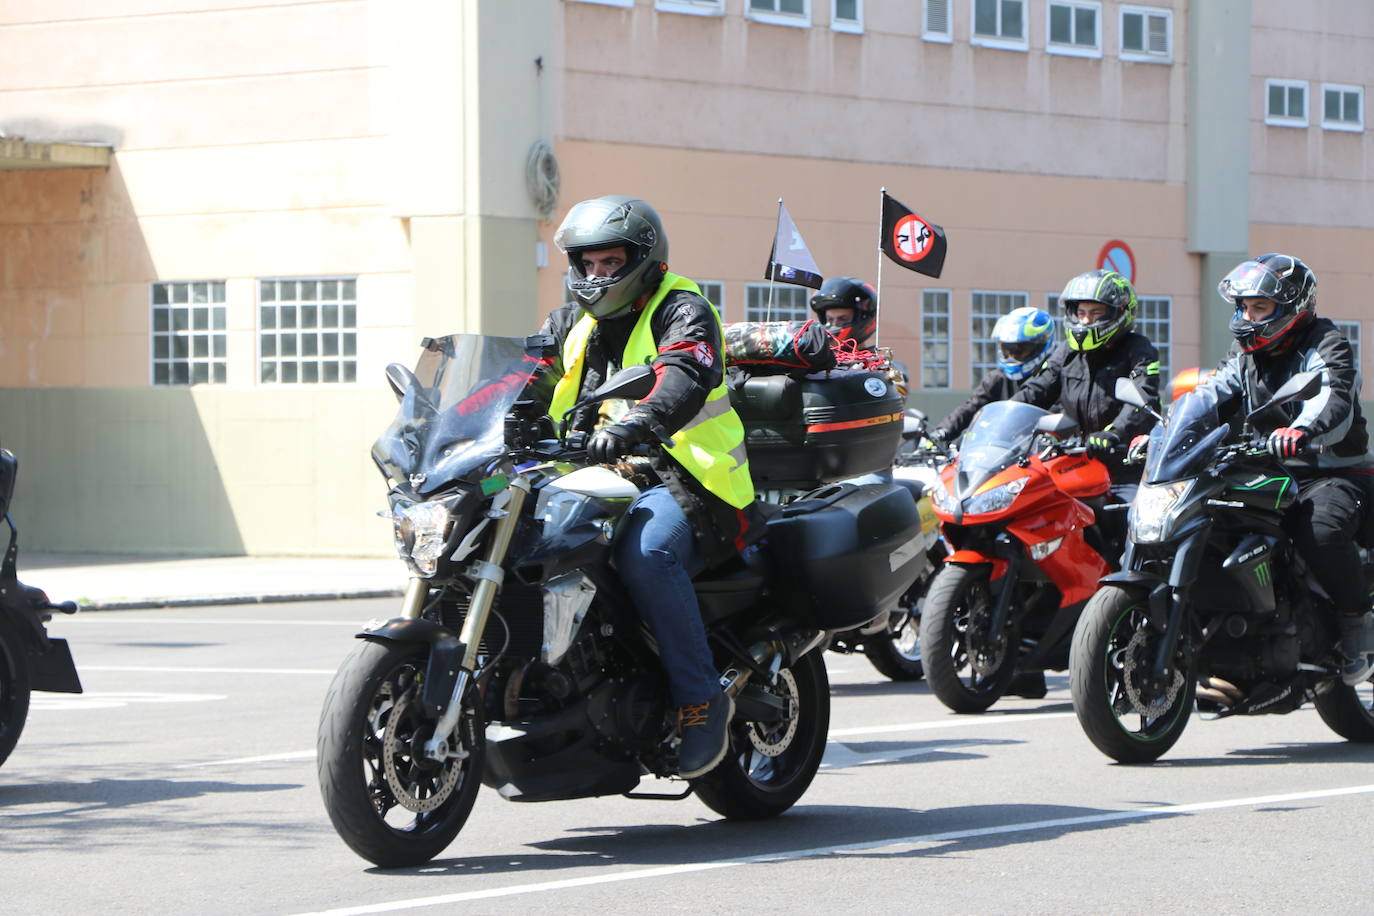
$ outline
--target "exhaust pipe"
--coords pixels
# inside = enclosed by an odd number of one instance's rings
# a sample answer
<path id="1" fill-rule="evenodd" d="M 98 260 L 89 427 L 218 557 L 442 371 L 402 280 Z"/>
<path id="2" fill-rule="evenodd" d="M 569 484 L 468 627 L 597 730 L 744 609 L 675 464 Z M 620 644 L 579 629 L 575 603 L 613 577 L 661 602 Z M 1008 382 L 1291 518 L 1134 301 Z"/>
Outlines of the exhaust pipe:
<path id="1" fill-rule="evenodd" d="M 1244 695 L 1242 691 L 1233 684 L 1223 679 L 1214 677 L 1209 677 L 1198 681 L 1198 685 L 1195 692 L 1196 696 L 1229 707 L 1233 707 L 1243 699 Z"/>

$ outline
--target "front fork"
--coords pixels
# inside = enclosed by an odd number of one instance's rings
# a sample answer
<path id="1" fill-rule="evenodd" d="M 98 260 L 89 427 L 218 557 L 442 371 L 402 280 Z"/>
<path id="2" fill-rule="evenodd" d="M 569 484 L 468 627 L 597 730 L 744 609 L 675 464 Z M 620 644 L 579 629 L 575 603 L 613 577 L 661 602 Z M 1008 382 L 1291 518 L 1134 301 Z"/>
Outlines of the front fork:
<path id="1" fill-rule="evenodd" d="M 484 558 L 473 561 L 466 570 L 468 576 L 476 583 L 459 639 L 463 652 L 453 689 L 436 723 L 433 736 L 425 742 L 424 755 L 431 759 L 440 760 L 461 754 L 461 749 L 451 749 L 450 739 L 462 714 L 462 697 L 476 669 L 480 641 L 504 577 L 503 564 L 520 518 L 524 502 L 530 493 L 530 483 L 525 477 L 516 477 L 504 492 L 506 500 L 497 499 L 487 514 L 494 524 Z M 422 614 L 429 589 L 426 579 L 412 579 L 407 587 L 402 606 L 403 615 L 415 620 Z"/>

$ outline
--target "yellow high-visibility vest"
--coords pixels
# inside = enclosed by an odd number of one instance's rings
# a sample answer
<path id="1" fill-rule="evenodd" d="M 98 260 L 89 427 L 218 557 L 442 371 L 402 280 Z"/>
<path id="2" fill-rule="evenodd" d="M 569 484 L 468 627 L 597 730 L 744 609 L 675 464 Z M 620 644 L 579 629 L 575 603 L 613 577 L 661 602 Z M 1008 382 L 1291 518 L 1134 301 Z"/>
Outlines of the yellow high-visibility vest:
<path id="1" fill-rule="evenodd" d="M 674 445 L 667 448 L 669 454 L 714 495 L 736 508 L 744 508 L 754 500 L 754 490 L 748 467 L 743 424 L 731 405 L 723 374 L 722 380 L 709 394 L 701 410 L 673 435 Z M 556 384 L 550 408 L 551 415 L 557 422 L 576 402 L 582 381 L 586 348 L 591 333 L 598 321 L 585 312 L 570 330 L 562 345 L 563 376 Z M 692 280 L 667 272 L 662 283 L 641 312 L 628 340 L 621 361 L 622 366 L 651 363 L 659 354 L 651 328 L 652 315 L 671 291 L 684 290 L 700 294 L 699 288 Z M 711 306 L 718 330 L 722 327 L 719 313 Z M 717 353 L 714 358 L 723 359 L 723 353 Z"/>

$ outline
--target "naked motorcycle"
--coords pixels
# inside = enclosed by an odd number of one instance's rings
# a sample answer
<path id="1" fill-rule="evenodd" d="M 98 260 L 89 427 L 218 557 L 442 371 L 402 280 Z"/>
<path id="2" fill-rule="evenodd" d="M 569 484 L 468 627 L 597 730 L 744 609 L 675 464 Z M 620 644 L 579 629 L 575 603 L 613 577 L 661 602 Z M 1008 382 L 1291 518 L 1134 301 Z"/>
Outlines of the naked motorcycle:
<path id="1" fill-rule="evenodd" d="M 4 763 L 17 744 L 26 722 L 32 691 L 82 693 L 80 681 L 66 640 L 49 637 L 45 626 L 54 611 L 74 614 L 78 608 L 74 602 L 52 603 L 41 589 L 22 584 L 17 576 L 18 532 L 9 514 L 18 466 L 17 457 L 7 449 L 0 449 L 0 515 L 9 529 L 9 538 L 0 567 L 0 764 Z"/>
<path id="2" fill-rule="evenodd" d="M 1194 707 L 1211 718 L 1290 712 L 1311 700 L 1325 723 L 1348 741 L 1374 742 L 1374 705 L 1369 681 L 1352 688 L 1339 677 L 1339 632 L 1329 599 L 1292 544 L 1283 526 L 1284 513 L 1297 499 L 1298 482 L 1269 451 L 1250 425 L 1254 417 L 1283 403 L 1310 398 L 1321 388 L 1319 373 L 1295 374 L 1268 402 L 1247 414 L 1237 434 L 1218 418 L 1214 396 L 1204 388 L 1183 395 L 1150 434 L 1142 484 L 1130 510 L 1128 543 L 1121 571 L 1105 577 L 1076 626 L 1070 661 L 1070 683 L 1074 709 L 1084 731 L 1099 751 L 1122 763 L 1155 761 L 1179 740 Z M 1146 410 L 1144 396 L 1128 378 L 1118 381 L 1116 397 Z M 1374 588 L 1374 565 L 1365 554 L 1361 569 L 1350 571 Z"/>
<path id="3" fill-rule="evenodd" d="M 415 371 L 393 363 L 387 374 L 401 407 L 374 447 L 373 459 L 387 479 L 396 548 L 412 574 L 398 618 L 368 624 L 328 690 L 318 733 L 318 773 L 325 807 L 339 835 L 357 854 L 382 867 L 418 865 L 441 853 L 464 827 L 480 785 L 486 784 L 510 801 L 535 802 L 614 794 L 652 798 L 696 796 L 725 818 L 764 818 L 781 814 L 801 798 L 820 765 L 829 722 L 829 689 L 821 651 L 830 632 L 866 623 L 895 602 L 917 576 L 920 521 L 908 492 L 891 484 L 834 484 L 774 509 L 760 541 L 693 582 L 723 688 L 736 701 L 727 755 L 718 767 L 692 780 L 678 779 L 676 722 L 655 643 L 616 575 L 610 556 L 617 525 L 639 489 L 616 470 L 589 463 L 581 438 L 541 420 L 507 420 L 550 341 L 460 335 L 427 340 Z M 643 398 L 653 386 L 652 371 L 639 365 L 622 370 L 582 403 Z M 635 792 L 644 776 L 673 780 L 674 792 Z M 655 446 L 645 459 L 662 461 Z"/>

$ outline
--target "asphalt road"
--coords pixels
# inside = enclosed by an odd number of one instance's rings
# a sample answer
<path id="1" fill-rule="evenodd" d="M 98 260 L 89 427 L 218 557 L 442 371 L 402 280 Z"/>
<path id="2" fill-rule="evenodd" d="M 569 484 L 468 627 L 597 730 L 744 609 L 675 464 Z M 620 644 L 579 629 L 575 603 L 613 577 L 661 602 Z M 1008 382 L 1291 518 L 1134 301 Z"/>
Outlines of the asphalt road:
<path id="1" fill-rule="evenodd" d="M 983 717 L 948 714 L 923 686 L 888 683 L 862 657 L 828 655 L 835 699 L 827 763 L 800 804 L 782 818 L 762 823 L 724 823 L 696 799 L 670 803 L 611 798 L 518 806 L 484 789 L 465 830 L 442 858 L 423 869 L 383 872 L 356 857 L 334 834 L 320 803 L 312 758 L 317 717 L 333 669 L 349 648 L 358 622 L 393 611 L 393 600 L 90 613 L 53 621 L 52 632 L 70 639 L 88 693 L 80 696 L 38 694 L 20 746 L 0 771 L 0 912 L 266 914 L 329 912 L 693 912 L 1148 913 L 1357 912 L 1370 910 L 1370 825 L 1374 820 L 1374 746 L 1349 745 L 1330 732 L 1310 708 L 1285 716 L 1193 723 L 1164 762 L 1139 768 L 1110 764 L 1081 734 L 1060 675 L 1044 700 L 1006 699 Z"/>

